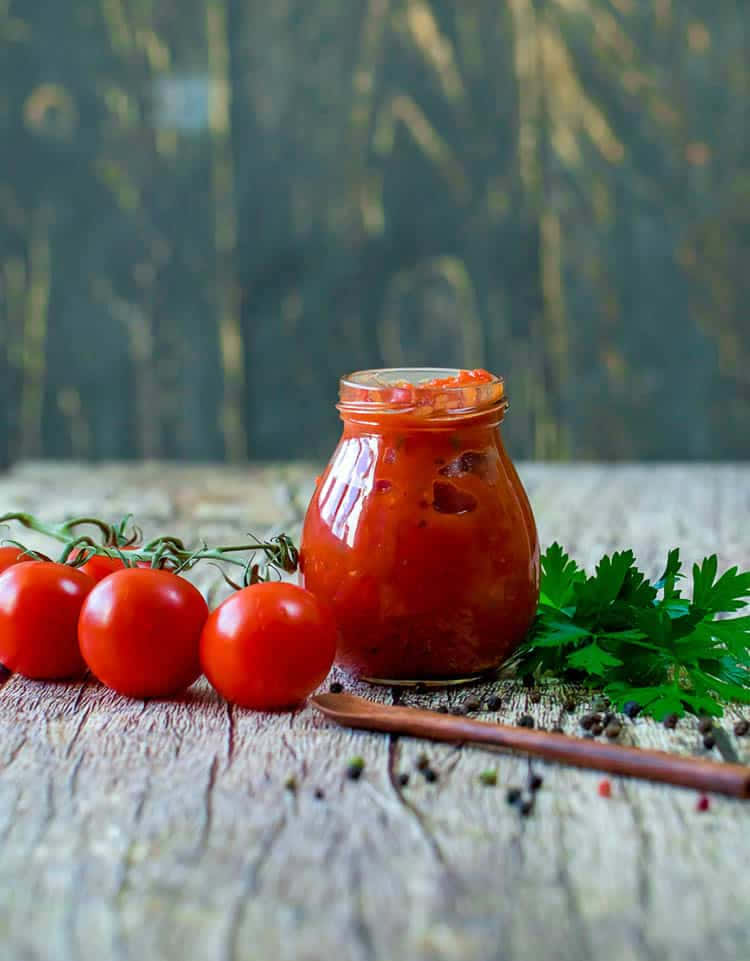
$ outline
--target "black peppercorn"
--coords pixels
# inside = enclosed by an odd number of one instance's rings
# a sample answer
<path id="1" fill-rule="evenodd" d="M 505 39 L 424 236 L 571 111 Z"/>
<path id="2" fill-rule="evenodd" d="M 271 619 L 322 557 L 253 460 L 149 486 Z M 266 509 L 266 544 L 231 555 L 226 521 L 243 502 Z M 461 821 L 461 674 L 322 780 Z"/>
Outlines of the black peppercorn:
<path id="1" fill-rule="evenodd" d="M 704 735 L 703 740 L 703 744 L 705 748 L 709 750 L 713 748 L 716 742 L 713 734 L 709 732 Z"/>
<path id="2" fill-rule="evenodd" d="M 712 730 L 713 726 L 713 721 L 708 717 L 702 717 L 698 723 L 698 731 L 703 734 L 707 734 Z"/>
<path id="3" fill-rule="evenodd" d="M 401 772 L 398 777 L 398 784 L 402 787 L 406 786 L 409 782 L 409 774 L 406 772 Z"/>
<path id="4" fill-rule="evenodd" d="M 577 705 L 576 700 L 572 697 L 565 700 L 564 708 L 567 713 L 574 713 L 576 709 Z"/>
<path id="5" fill-rule="evenodd" d="M 609 739 L 614 739 L 618 737 L 622 729 L 620 724 L 616 721 L 612 721 L 605 726 L 604 732 Z"/>
<path id="6" fill-rule="evenodd" d="M 339 681 L 335 681 L 331 683 L 329 688 L 330 692 L 335 694 L 343 692 L 343 686 Z"/>
<path id="7" fill-rule="evenodd" d="M 738 736 L 745 736 L 750 730 L 750 722 L 744 719 L 740 719 L 734 726 L 734 733 Z"/>
<path id="8" fill-rule="evenodd" d="M 324 799 L 325 795 L 323 790 L 320 788 L 316 788 L 314 792 L 314 795 L 315 799 L 320 800 Z"/>
<path id="9" fill-rule="evenodd" d="M 590 732 L 595 738 L 603 733 L 604 728 L 601 722 L 598 721 L 593 723 L 590 729 Z"/>
<path id="10" fill-rule="evenodd" d="M 616 716 L 613 712 L 606 712 L 602 718 L 602 722 L 605 727 L 614 721 Z"/>
<path id="11" fill-rule="evenodd" d="M 433 769 L 428 767 L 422 772 L 425 780 L 431 783 L 437 781 L 438 777 L 437 772 Z"/>
<path id="12" fill-rule="evenodd" d="M 580 726 L 586 730 L 590 730 L 595 721 L 593 714 L 585 714 L 580 718 L 579 722 Z"/>
<path id="13" fill-rule="evenodd" d="M 421 753 L 416 760 L 416 765 L 417 769 L 421 771 L 425 771 L 429 766 L 429 759 L 425 753 Z"/>
<path id="14" fill-rule="evenodd" d="M 533 798 L 525 798 L 521 803 L 519 809 L 521 815 L 525 817 L 531 814 L 533 810 L 534 804 Z"/>
<path id="15" fill-rule="evenodd" d="M 518 726 L 528 728 L 534 728 L 534 720 L 529 714 L 524 714 L 519 717 L 517 722 Z"/>
<path id="16" fill-rule="evenodd" d="M 473 697 L 465 701 L 465 705 L 467 712 L 475 712 L 480 711 L 481 703 L 477 698 Z"/>
<path id="17" fill-rule="evenodd" d="M 539 703 L 541 699 L 541 695 L 539 691 L 532 691 L 529 696 L 532 703 Z"/>
<path id="18" fill-rule="evenodd" d="M 664 717 L 663 722 L 664 727 L 668 729 L 672 729 L 676 728 L 678 721 L 678 715 L 675 713 L 670 713 Z"/>
<path id="19" fill-rule="evenodd" d="M 493 695 L 488 698 L 487 702 L 487 706 L 488 710 L 493 711 L 497 711 L 500 709 L 502 702 L 501 698 L 497 695 Z"/>
<path id="20" fill-rule="evenodd" d="M 543 783 L 543 777 L 536 773 L 532 773 L 529 777 L 529 789 L 533 792 L 538 791 L 541 787 Z"/>
<path id="21" fill-rule="evenodd" d="M 641 711 L 641 706 L 638 702 L 630 700 L 623 705 L 623 711 L 629 718 L 634 719 Z"/>
<path id="22" fill-rule="evenodd" d="M 521 798 L 521 789 L 517 787 L 509 787 L 506 793 L 506 799 L 507 803 L 513 805 L 519 802 Z"/>

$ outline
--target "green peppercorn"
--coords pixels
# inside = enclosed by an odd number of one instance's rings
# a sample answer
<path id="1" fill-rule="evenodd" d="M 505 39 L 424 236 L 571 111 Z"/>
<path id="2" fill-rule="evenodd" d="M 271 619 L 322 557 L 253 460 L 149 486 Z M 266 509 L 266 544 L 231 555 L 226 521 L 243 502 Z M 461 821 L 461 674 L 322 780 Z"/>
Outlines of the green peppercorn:
<path id="1" fill-rule="evenodd" d="M 497 772 L 493 769 L 489 769 L 480 773 L 479 778 L 480 782 L 485 786 L 496 786 L 497 782 Z"/>
<path id="2" fill-rule="evenodd" d="M 365 767 L 364 759 L 358 756 L 353 758 L 348 762 L 347 769 L 347 777 L 352 780 L 359 780 Z"/>

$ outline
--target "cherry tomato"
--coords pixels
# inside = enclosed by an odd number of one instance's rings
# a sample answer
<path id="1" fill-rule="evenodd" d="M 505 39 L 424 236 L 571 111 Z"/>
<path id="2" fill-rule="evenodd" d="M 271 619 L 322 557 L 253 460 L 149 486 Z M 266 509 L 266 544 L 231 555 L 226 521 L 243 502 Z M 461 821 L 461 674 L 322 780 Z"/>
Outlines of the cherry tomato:
<path id="1" fill-rule="evenodd" d="M 78 618 L 84 600 L 94 586 L 94 581 L 85 573 L 66 565 L 49 562 L 15 563 L 0 575 L 0 662 L 9 670 L 37 680 L 82 677 L 86 672 L 86 666 L 79 649 L 77 635 Z"/>
<path id="2" fill-rule="evenodd" d="M 338 633 L 332 613 L 307 590 L 289 583 L 261 583 L 244 589 L 229 597 L 211 616 L 205 626 L 201 640 L 201 662 L 207 679 L 227 700 L 238 705 L 259 710 L 275 710 L 293 707 L 300 702 L 324 680 L 330 670 L 335 653 Z"/>
<path id="3" fill-rule="evenodd" d="M 90 593 L 81 611 L 78 632 L 81 652 L 92 673 L 105 685 L 124 695 L 139 698 L 166 697 L 180 692 L 192 684 L 200 675 L 199 642 L 202 629 L 208 616 L 208 609 L 204 598 L 192 584 L 175 574 L 161 570 L 133 568 L 115 572 L 98 583 Z"/>
<path id="4" fill-rule="evenodd" d="M 8 546 L 0 547 L 0 573 L 4 571 L 15 564 L 27 562 L 33 560 L 33 558 L 17 547 L 12 545 Z"/>

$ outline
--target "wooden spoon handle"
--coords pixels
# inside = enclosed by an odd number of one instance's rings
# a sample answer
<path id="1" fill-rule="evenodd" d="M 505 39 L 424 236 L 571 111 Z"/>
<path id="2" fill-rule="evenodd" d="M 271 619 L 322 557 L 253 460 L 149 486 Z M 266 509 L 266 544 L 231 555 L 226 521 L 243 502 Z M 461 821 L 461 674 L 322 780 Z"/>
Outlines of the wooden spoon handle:
<path id="1" fill-rule="evenodd" d="M 519 750 L 538 757 L 626 776 L 638 777 L 743 798 L 750 798 L 750 766 L 714 762 L 657 751 L 606 743 L 549 732 L 492 723 L 407 707 L 383 705 L 347 695 L 324 695 L 312 699 L 314 704 L 339 723 L 358 728 L 410 735 L 439 741 L 481 743 Z M 348 710 L 335 709 L 336 698 L 346 698 Z M 364 706 L 361 710 L 352 710 L 348 705 L 360 700 Z"/>

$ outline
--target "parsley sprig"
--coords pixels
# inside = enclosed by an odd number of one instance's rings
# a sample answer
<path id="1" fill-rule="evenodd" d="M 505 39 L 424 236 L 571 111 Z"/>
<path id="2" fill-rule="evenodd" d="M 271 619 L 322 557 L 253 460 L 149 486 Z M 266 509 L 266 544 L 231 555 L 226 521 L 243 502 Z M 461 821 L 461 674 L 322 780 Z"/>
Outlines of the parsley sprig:
<path id="1" fill-rule="evenodd" d="M 671 713 L 681 716 L 686 712 L 721 717 L 723 701 L 750 702 L 750 615 L 723 619 L 719 616 L 740 611 L 750 602 L 750 572 L 742 573 L 735 567 L 718 576 L 717 556 L 710 556 L 692 567 L 692 600 L 684 596 L 678 585 L 684 578 L 679 550 L 670 550 L 663 576 L 652 584 L 638 568 L 632 550 L 603 556 L 590 578 L 555 542 L 542 557 L 541 595 L 536 622 L 515 658 L 518 672 L 577 682 L 602 690 L 620 709 L 627 701 L 636 701 L 644 712 L 659 720 Z"/>

